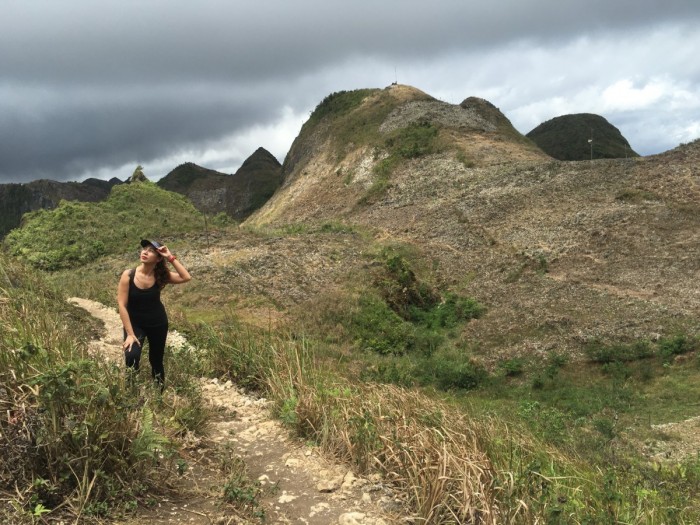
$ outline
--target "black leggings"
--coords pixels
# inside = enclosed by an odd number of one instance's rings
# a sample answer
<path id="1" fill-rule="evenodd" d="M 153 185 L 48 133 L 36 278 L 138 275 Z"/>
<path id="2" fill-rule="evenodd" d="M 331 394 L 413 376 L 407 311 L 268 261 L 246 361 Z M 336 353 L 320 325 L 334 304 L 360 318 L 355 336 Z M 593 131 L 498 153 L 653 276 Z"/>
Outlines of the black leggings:
<path id="1" fill-rule="evenodd" d="M 166 324 L 154 327 L 143 328 L 133 324 L 132 327 L 140 345 L 133 344 L 131 348 L 125 351 L 125 356 L 126 366 L 138 371 L 144 340 L 148 338 L 149 350 L 148 355 L 151 366 L 152 376 L 158 383 L 163 384 L 165 376 L 163 360 L 168 329 L 168 325 Z M 126 331 L 124 331 L 124 340 L 127 336 Z"/>

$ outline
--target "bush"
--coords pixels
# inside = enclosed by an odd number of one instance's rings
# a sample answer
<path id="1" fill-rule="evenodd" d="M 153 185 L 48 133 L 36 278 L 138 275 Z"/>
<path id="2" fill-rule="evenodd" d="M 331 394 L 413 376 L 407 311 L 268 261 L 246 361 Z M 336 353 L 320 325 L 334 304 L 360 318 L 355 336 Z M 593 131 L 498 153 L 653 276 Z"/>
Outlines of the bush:
<path id="1" fill-rule="evenodd" d="M 499 367 L 503 372 L 506 376 L 511 377 L 518 376 L 522 374 L 524 370 L 525 362 L 523 358 L 513 358 L 504 360 L 499 363 Z"/>
<path id="2" fill-rule="evenodd" d="M 675 337 L 660 340 L 658 344 L 658 353 L 664 362 L 670 362 L 675 356 L 689 353 L 698 349 L 698 339 L 682 335 L 676 335 Z"/>
<path id="3" fill-rule="evenodd" d="M 422 383 L 435 385 L 442 390 L 461 389 L 469 390 L 478 387 L 488 378 L 488 373 L 484 367 L 455 350 L 451 349 L 439 352 L 420 362 L 420 367 L 416 371 Z"/>
<path id="4" fill-rule="evenodd" d="M 362 349 L 371 351 L 384 355 L 401 355 L 415 347 L 417 341 L 415 328 L 402 319 L 379 298 L 370 295 L 360 298 L 358 309 L 350 313 L 351 335 L 358 343 Z"/>
<path id="5" fill-rule="evenodd" d="M 162 239 L 171 235 L 203 229 L 204 225 L 203 217 L 184 196 L 161 189 L 150 181 L 114 186 L 107 200 L 100 202 L 74 202 L 62 201 L 54 210 L 41 210 L 24 215 L 23 226 L 10 232 L 5 241 L 12 254 L 42 270 L 53 271 L 90 262 L 107 254 L 119 254 L 131 249 L 137 250 L 140 238 L 156 237 Z"/>
<path id="6" fill-rule="evenodd" d="M 462 322 L 481 317 L 485 311 L 485 308 L 472 298 L 465 297 L 461 297 L 453 293 L 448 293 L 442 301 L 428 310 L 413 309 L 411 317 L 429 328 L 453 328 Z"/>
<path id="7" fill-rule="evenodd" d="M 633 361 L 649 357 L 653 355 L 653 351 L 649 342 L 645 340 L 629 344 L 617 343 L 619 344 L 606 345 L 597 340 L 589 343 L 585 346 L 584 351 L 591 361 L 604 364 L 619 361 L 624 362 Z"/>

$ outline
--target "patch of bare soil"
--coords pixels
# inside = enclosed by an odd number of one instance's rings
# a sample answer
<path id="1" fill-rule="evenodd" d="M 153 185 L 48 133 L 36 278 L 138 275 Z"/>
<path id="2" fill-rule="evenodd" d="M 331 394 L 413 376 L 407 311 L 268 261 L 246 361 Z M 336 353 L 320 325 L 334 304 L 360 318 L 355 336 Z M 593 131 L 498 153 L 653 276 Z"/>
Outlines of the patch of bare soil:
<path id="1" fill-rule="evenodd" d="M 683 421 L 671 423 L 652 425 L 652 429 L 658 434 L 659 439 L 650 439 L 645 442 L 642 448 L 643 452 L 648 456 L 655 459 L 665 461 L 681 461 L 696 456 L 700 448 L 700 416 L 696 416 Z"/>
<path id="2" fill-rule="evenodd" d="M 364 478 L 356 476 L 348 466 L 339 464 L 321 456 L 315 447 L 308 446 L 293 437 L 270 415 L 268 401 L 247 395 L 230 382 L 201 379 L 203 396 L 215 415 L 205 439 L 191 437 L 184 452 L 188 469 L 175 480 L 168 480 L 162 496 L 153 499 L 151 508 L 139 509 L 136 515 L 126 521 L 115 522 L 123 525 L 156 524 L 227 525 L 232 524 L 255 523 L 224 503 L 223 494 L 227 481 L 225 465 L 242 461 L 248 478 L 259 486 L 261 492 L 256 509 L 264 523 L 323 525 L 381 525 L 397 522 L 401 501 L 379 478 Z M 121 362 L 121 322 L 116 311 L 96 302 L 72 297 L 70 301 L 104 322 L 104 332 L 98 340 L 90 343 L 90 350 Z M 179 345 L 184 341 L 178 333 L 171 333 L 168 345 Z M 170 398 L 166 388 L 166 400 Z M 246 493 L 239 496 L 244 500 Z"/>

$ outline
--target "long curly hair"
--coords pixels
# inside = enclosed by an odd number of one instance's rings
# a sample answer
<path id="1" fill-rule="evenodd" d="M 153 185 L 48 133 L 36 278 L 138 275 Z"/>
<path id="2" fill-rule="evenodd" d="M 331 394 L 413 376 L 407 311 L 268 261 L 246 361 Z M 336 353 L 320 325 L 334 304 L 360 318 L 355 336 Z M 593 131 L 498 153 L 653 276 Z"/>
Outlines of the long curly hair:
<path id="1" fill-rule="evenodd" d="M 170 281 L 170 273 L 166 265 L 165 258 L 161 256 L 154 268 L 154 273 L 157 287 L 161 291 Z"/>

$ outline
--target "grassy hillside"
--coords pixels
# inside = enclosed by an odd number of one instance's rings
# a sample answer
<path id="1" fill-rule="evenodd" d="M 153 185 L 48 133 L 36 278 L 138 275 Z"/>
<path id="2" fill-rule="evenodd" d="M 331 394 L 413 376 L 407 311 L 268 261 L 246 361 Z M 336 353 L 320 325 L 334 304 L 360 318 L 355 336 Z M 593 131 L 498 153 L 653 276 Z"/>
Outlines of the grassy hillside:
<path id="1" fill-rule="evenodd" d="M 553 161 L 512 132 L 495 108 L 474 99 L 465 108 L 435 101 L 415 89 L 401 87 L 335 94 L 318 106 L 285 160 L 285 185 L 261 211 L 240 227 L 223 227 L 207 236 L 195 230 L 171 230 L 179 256 L 193 274 L 193 281 L 163 294 L 173 320 L 199 350 L 197 361 L 178 354 L 176 374 L 189 386 L 192 374 L 228 378 L 263 393 L 283 422 L 305 442 L 403 488 L 407 508 L 428 523 L 696 523 L 700 518 L 697 417 L 700 392 L 700 304 L 696 285 L 700 195 L 694 183 L 700 163 L 700 140 L 652 158 L 571 163 Z M 103 246 L 110 257 L 87 257 L 77 273 L 64 264 L 49 280 L 61 294 L 84 293 L 112 305 L 116 279 L 106 279 L 134 261 L 129 251 L 142 232 L 128 230 L 124 242 Z M 125 235 L 113 214 L 128 202 L 178 198 L 149 184 L 129 186 L 107 220 L 94 224 L 96 238 Z M 28 327 L 9 324 L 24 311 L 44 311 L 5 296 L 0 301 L 8 347 L 20 348 Z M 48 219 L 28 240 L 47 235 L 61 248 L 67 239 L 53 232 Z M 165 227 L 154 214 L 141 228 L 160 234 Z M 27 286 L 31 278 L 17 280 L 12 271 L 6 282 Z M 81 220 L 55 223 L 85 226 Z M 29 261 L 29 251 L 15 251 Z"/>
<path id="2" fill-rule="evenodd" d="M 38 180 L 22 184 L 0 184 L 0 238 L 13 229 L 19 226 L 24 213 L 35 210 L 55 208 L 61 200 L 66 200 L 86 202 L 94 202 L 103 200 L 109 194 L 111 187 L 118 183 L 118 180 L 104 181 L 93 179 L 87 179 L 81 183 L 73 182 L 60 182 L 48 180 Z"/>
<path id="3" fill-rule="evenodd" d="M 100 326 L 84 312 L 67 304 L 61 289 L 47 284 L 42 274 L 0 252 L 0 411 L 0 444 L 4 457 L 0 465 L 0 522 L 20 525 L 53 522 L 95 523 L 102 517 L 135 509 L 150 494 L 162 489 L 162 480 L 175 474 L 182 436 L 188 431 L 201 432 L 205 428 L 207 413 L 195 393 L 193 378 L 174 365 L 170 380 L 173 390 L 178 390 L 177 402 L 171 391 L 161 398 L 155 389 L 127 379 L 118 363 L 107 362 L 102 356 L 88 354 L 88 343 Z M 192 364 L 182 355 L 177 361 L 186 368 Z"/>
<path id="4" fill-rule="evenodd" d="M 217 231 L 211 250 L 198 235 L 182 236 L 180 255 L 196 278 L 186 286 L 168 291 L 164 296 L 174 320 L 199 351 L 196 363 L 180 357 L 170 363 L 183 373 L 234 379 L 239 384 L 262 392 L 291 431 L 325 451 L 351 462 L 361 473 L 376 470 L 405 489 L 410 508 L 433 523 L 450 523 L 452 516 L 507 516 L 513 523 L 554 522 L 567 515 L 573 523 L 648 523 L 653 515 L 668 523 L 694 522 L 700 481 L 700 465 L 691 457 L 674 453 L 674 430 L 653 429 L 651 423 L 679 421 L 692 415 L 700 381 L 697 339 L 669 338 L 626 345 L 590 344 L 584 360 L 577 362 L 555 350 L 533 357 L 504 356 L 490 368 L 473 359 L 476 341 L 463 337 L 464 327 L 483 322 L 490 314 L 474 302 L 446 293 L 432 263 L 432 255 L 407 245 L 378 239 L 370 232 L 333 222 L 319 227 L 289 224 L 285 229 L 248 231 L 234 229 Z M 53 281 L 63 289 L 76 283 L 79 290 L 106 288 L 112 295 L 114 282 L 106 283 L 103 274 L 126 264 L 116 256 L 84 265 L 82 272 L 55 272 Z M 414 486 L 435 486 L 431 492 L 413 491 Z"/>
<path id="5" fill-rule="evenodd" d="M 98 203 L 86 203 L 62 201 L 55 210 L 40 210 L 26 215 L 22 227 L 11 232 L 4 241 L 12 254 L 38 268 L 51 271 L 63 268 L 74 268 L 108 254 L 121 253 L 131 249 L 136 250 L 140 239 L 151 237 L 165 239 L 187 232 L 204 230 L 203 217 L 184 196 L 159 189 L 154 183 L 146 182 L 115 186 L 106 200 Z"/>

